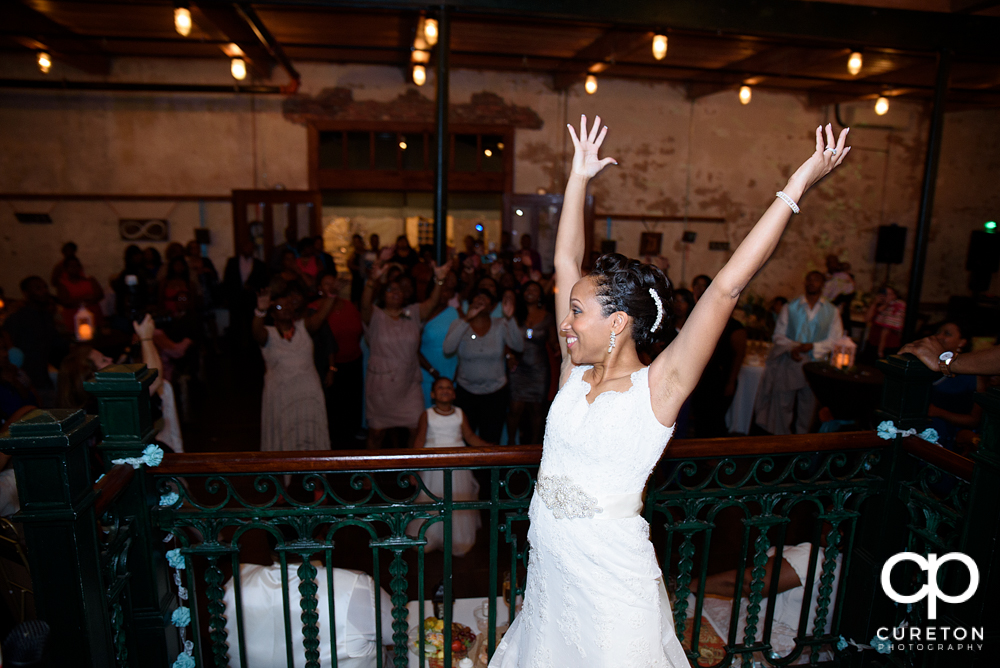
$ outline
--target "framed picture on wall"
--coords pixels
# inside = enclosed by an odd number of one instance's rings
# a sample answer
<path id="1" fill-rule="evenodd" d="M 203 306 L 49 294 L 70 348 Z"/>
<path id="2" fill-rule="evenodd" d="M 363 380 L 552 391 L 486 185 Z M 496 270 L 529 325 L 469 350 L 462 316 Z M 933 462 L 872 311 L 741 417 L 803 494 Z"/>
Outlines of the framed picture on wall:
<path id="1" fill-rule="evenodd" d="M 662 233 L 656 232 L 642 232 L 640 238 L 640 242 L 638 256 L 659 256 L 661 251 L 662 241 Z"/>

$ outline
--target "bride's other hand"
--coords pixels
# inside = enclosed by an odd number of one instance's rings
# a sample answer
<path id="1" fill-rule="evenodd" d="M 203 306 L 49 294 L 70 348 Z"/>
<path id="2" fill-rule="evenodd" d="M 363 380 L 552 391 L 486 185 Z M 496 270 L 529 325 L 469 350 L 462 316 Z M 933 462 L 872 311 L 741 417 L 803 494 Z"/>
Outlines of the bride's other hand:
<path id="1" fill-rule="evenodd" d="M 585 115 L 581 115 L 580 130 L 579 138 L 571 125 L 567 125 L 575 148 L 572 166 L 572 174 L 591 178 L 595 176 L 608 164 L 618 164 L 616 160 L 610 157 L 602 159 L 598 158 L 598 152 L 608 132 L 607 126 L 601 127 L 600 116 L 595 117 L 591 131 L 587 132 L 587 119 Z"/>
<path id="2" fill-rule="evenodd" d="M 813 185 L 824 177 L 841 164 L 852 148 L 845 146 L 849 128 L 842 129 L 835 143 L 831 124 L 827 124 L 824 131 L 823 125 L 816 128 L 816 150 L 808 160 L 800 166 L 790 178 L 788 183 L 801 189 L 803 194 Z"/>

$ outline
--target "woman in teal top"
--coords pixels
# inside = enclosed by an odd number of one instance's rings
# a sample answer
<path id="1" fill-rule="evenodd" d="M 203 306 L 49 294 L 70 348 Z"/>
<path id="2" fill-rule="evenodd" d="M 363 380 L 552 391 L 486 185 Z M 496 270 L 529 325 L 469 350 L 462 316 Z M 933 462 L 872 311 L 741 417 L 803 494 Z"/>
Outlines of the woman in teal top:
<path id="1" fill-rule="evenodd" d="M 431 396 L 431 387 L 436 377 L 446 377 L 454 380 L 458 361 L 456 354 L 445 355 L 443 351 L 443 343 L 451 323 L 460 316 L 454 305 L 458 277 L 452 272 L 448 272 L 441 287 L 441 296 L 435 312 L 425 323 L 422 331 L 420 348 L 422 373 L 422 386 L 426 407 L 429 408 L 433 403 Z"/>

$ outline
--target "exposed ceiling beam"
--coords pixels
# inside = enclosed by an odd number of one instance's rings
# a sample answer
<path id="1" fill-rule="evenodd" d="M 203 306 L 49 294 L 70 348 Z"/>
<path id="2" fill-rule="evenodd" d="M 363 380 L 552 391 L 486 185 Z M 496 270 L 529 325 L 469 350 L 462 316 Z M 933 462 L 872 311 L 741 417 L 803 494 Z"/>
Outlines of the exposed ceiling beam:
<path id="1" fill-rule="evenodd" d="M 973 13 L 992 8 L 1000 4 L 1000 0 L 951 0 L 950 5 L 951 11 L 955 13 Z"/>
<path id="2" fill-rule="evenodd" d="M 197 7 L 201 14 L 207 19 L 232 43 L 236 44 L 242 52 L 248 67 L 253 69 L 258 75 L 264 78 L 270 78 L 275 60 L 262 44 L 256 32 L 234 4 L 199 1 Z M 229 55 L 227 48 L 223 46 L 223 51 Z"/>
<path id="3" fill-rule="evenodd" d="M 897 69 L 879 72 L 870 76 L 861 76 L 839 83 L 833 83 L 812 88 L 809 93 L 809 105 L 813 106 L 858 100 L 873 100 L 882 95 L 897 96 L 904 93 L 911 94 L 920 89 L 922 95 L 931 95 L 926 82 L 933 81 L 935 69 L 933 63 L 909 63 Z M 907 82 L 913 82 L 913 86 L 906 85 Z M 889 83 L 889 78 L 894 83 Z"/>
<path id="4" fill-rule="evenodd" d="M 281 44 L 273 35 L 248 2 L 235 5 L 237 11 L 249 25 L 258 39 L 271 55 L 282 67 L 291 79 L 291 83 L 287 88 L 290 93 L 296 92 L 301 82 L 301 77 L 286 54 Z"/>
<path id="5" fill-rule="evenodd" d="M 727 72 L 706 72 L 687 85 L 687 98 L 693 100 L 744 84 L 757 85 L 772 77 L 801 72 L 813 66 L 823 64 L 837 58 L 845 57 L 850 53 L 850 49 L 808 49 L 797 47 L 780 46 L 766 49 L 750 56 L 727 64 L 723 66 Z M 774 74 L 752 74 L 756 72 L 765 72 Z"/>
<path id="6" fill-rule="evenodd" d="M 0 1 L 0 25 L 18 27 L 20 34 L 10 35 L 11 39 L 27 49 L 35 51 L 46 51 L 56 60 L 91 74 L 106 75 L 110 73 L 111 58 L 90 41 L 86 39 L 33 8 L 14 0 Z"/>
<path id="7" fill-rule="evenodd" d="M 553 87 L 557 90 L 563 90 L 584 79 L 588 72 L 602 72 L 612 66 L 617 59 L 624 59 L 640 48 L 651 44 L 654 33 L 647 30 L 638 31 L 611 29 L 572 56 L 576 62 L 569 62 L 559 67 L 553 74 Z"/>
<path id="8" fill-rule="evenodd" d="M 441 0 L 461 13 L 519 15 L 531 19 L 545 18 L 636 27 L 663 26 L 678 30 L 758 36 L 798 41 L 807 40 L 839 47 L 858 44 L 903 50 L 936 51 L 942 48 L 952 49 L 958 55 L 996 59 L 996 35 L 1000 33 L 1000 18 L 956 13 L 925 12 L 823 2 L 804 2 L 800 0 L 725 0 L 618 2 L 603 0 Z M 328 7 L 341 6 L 383 8 L 386 0 L 326 0 L 321 3 Z M 423 8 L 427 0 L 394 0 L 392 4 L 398 7 Z M 268 0 L 271 5 L 300 6 L 302 0 Z"/>

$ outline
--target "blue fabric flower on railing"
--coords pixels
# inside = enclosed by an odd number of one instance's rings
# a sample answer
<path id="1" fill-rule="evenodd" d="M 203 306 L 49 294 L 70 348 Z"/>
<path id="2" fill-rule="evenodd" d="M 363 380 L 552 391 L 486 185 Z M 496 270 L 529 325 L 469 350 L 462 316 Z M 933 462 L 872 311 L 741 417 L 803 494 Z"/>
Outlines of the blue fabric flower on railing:
<path id="1" fill-rule="evenodd" d="M 172 665 L 172 668 L 195 668 L 196 664 L 192 656 L 186 653 L 181 653 L 176 660 Z"/>
<path id="2" fill-rule="evenodd" d="M 186 568 L 185 558 L 183 557 L 179 548 L 175 548 L 166 552 L 166 556 L 169 566 L 178 570 Z"/>
<path id="3" fill-rule="evenodd" d="M 876 635 L 870 642 L 872 648 L 881 654 L 890 654 L 892 647 L 892 642 L 888 639 L 881 639 Z"/>
<path id="4" fill-rule="evenodd" d="M 937 443 L 939 438 L 937 431 L 932 428 L 928 428 L 919 433 L 915 429 L 901 430 L 896 427 L 892 421 L 883 421 L 878 425 L 877 434 L 881 439 L 890 440 L 898 435 L 902 437 L 915 436 L 931 443 Z"/>
<path id="5" fill-rule="evenodd" d="M 112 460 L 112 464 L 126 464 L 130 465 L 134 468 L 138 468 L 142 465 L 149 467 L 156 467 L 161 463 L 164 455 L 163 450 L 155 444 L 151 444 L 144 449 L 141 457 L 124 458 Z"/>
<path id="6" fill-rule="evenodd" d="M 838 641 L 836 645 L 836 649 L 841 651 L 846 649 L 849 645 L 848 641 L 842 636 L 840 636 Z"/>
<path id="7" fill-rule="evenodd" d="M 171 621 L 175 627 L 185 627 L 190 624 L 191 618 L 190 609 L 184 605 L 174 610 L 171 617 Z"/>
<path id="8" fill-rule="evenodd" d="M 170 492 L 169 493 L 161 495 L 159 502 L 159 507 L 170 507 L 178 503 L 180 498 L 177 492 Z"/>

